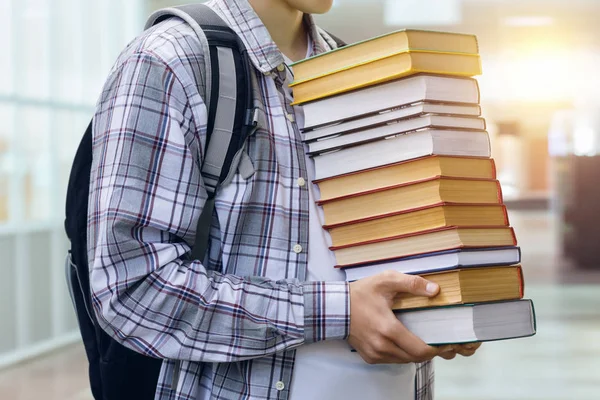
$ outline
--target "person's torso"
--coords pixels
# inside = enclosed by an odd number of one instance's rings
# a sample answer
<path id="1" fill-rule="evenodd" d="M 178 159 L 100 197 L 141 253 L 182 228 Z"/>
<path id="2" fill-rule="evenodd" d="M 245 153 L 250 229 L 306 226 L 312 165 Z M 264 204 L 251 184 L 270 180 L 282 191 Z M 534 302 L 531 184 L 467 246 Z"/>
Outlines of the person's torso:
<path id="1" fill-rule="evenodd" d="M 333 269 L 328 277 L 319 274 L 317 267 L 307 269 L 310 254 L 329 254 L 329 261 L 323 263 L 324 268 L 332 267 L 333 256 L 319 237 L 325 237 L 322 228 L 309 244 L 309 230 L 321 222 L 315 218 L 314 194 L 311 181 L 315 171 L 306 155 L 301 135 L 295 123 L 294 110 L 285 95 L 286 70 L 280 71 L 284 57 L 263 45 L 272 41 L 262 36 L 267 32 L 261 22 L 250 19 L 247 9 L 235 7 L 245 2 L 230 0 L 214 0 L 206 3 L 232 26 L 245 43 L 251 57 L 266 118 L 264 123 L 247 141 L 246 150 L 254 166 L 255 174 L 246 180 L 237 173 L 232 182 L 218 193 L 215 204 L 216 215 L 211 232 L 207 268 L 239 276 L 261 276 L 273 280 L 283 279 L 316 280 L 344 279 Z M 301 350 L 306 363 L 295 364 L 296 351 L 292 350 L 265 357 L 232 364 L 205 364 L 194 362 L 164 361 L 159 380 L 156 399 L 193 399 L 197 398 L 224 399 L 236 398 L 253 399 L 289 399 L 293 369 L 296 382 L 303 382 L 302 372 L 304 367 L 310 368 L 311 354 L 319 353 L 319 346 L 328 347 L 329 360 L 355 360 L 345 366 L 358 365 L 358 355 L 340 348 L 346 342 L 308 346 Z M 174 67 L 174 72 L 189 93 L 191 105 L 199 103 L 203 75 L 202 48 L 193 30 L 180 20 L 174 19 L 165 22 L 141 37 L 135 45 L 142 47 L 151 39 L 157 47 L 152 50 Z M 313 46 L 316 53 L 331 49 L 333 43 L 319 36 Z M 399 370 L 381 368 L 381 377 L 387 376 L 390 382 L 399 378 Z M 178 388 L 171 388 L 169 377 L 173 376 L 175 367 L 179 370 Z M 323 362 L 320 367 L 330 371 L 340 364 L 336 361 L 329 364 Z M 206 110 L 194 111 L 194 118 L 206 118 Z M 338 373 L 347 379 L 353 376 L 352 370 Z M 196 121 L 196 126 L 206 126 L 205 121 Z M 313 25 L 312 36 L 320 35 Z M 256 31 L 258 23 L 264 29 Z M 302 396 L 301 389 L 294 390 Z M 261 53 L 269 54 L 262 59 Z M 315 246 L 314 240 L 322 244 Z"/>

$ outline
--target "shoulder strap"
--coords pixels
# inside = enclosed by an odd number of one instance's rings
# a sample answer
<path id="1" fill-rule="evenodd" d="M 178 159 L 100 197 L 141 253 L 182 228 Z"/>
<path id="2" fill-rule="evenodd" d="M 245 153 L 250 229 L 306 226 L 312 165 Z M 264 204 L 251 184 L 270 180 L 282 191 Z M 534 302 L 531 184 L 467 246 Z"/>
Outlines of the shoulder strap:
<path id="1" fill-rule="evenodd" d="M 327 31 L 326 32 L 335 42 L 338 48 L 339 48 L 343 47 L 347 45 L 347 43 L 341 39 Z"/>
<path id="2" fill-rule="evenodd" d="M 208 197 L 197 225 L 196 237 L 192 252 L 192 258 L 203 260 L 208 246 L 216 193 L 229 174 L 230 170 L 236 169 L 247 137 L 252 133 L 257 122 L 253 102 L 249 60 L 244 46 L 234 31 L 210 8 L 203 4 L 191 4 L 183 6 L 159 10 L 151 16 L 145 28 L 148 28 L 172 17 L 182 18 L 193 28 L 201 42 L 208 43 L 208 52 L 205 57 L 208 62 L 206 69 L 206 103 L 208 107 L 208 125 L 205 151 L 201 171 Z"/>

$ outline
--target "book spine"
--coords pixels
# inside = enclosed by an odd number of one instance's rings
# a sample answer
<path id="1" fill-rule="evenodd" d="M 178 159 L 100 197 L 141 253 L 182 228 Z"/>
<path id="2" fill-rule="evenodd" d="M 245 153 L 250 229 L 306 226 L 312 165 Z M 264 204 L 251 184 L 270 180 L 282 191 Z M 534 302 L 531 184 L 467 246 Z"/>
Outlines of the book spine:
<path id="1" fill-rule="evenodd" d="M 517 267 L 517 272 L 519 276 L 519 281 L 520 285 L 519 292 L 519 297 L 521 300 L 524 296 L 524 286 L 525 286 L 524 282 L 524 278 L 521 265 Z"/>
<path id="2" fill-rule="evenodd" d="M 497 171 L 496 164 L 493 158 L 488 159 L 490 160 L 492 169 L 493 179 L 497 179 Z"/>
<path id="3" fill-rule="evenodd" d="M 503 195 L 501 185 L 499 181 L 496 181 L 497 185 L 498 197 L 498 203 L 501 204 L 503 203 Z"/>
<path id="4" fill-rule="evenodd" d="M 508 216 L 508 212 L 506 206 L 502 205 L 502 208 L 504 216 L 504 223 L 506 226 L 510 226 L 509 218 Z"/>
<path id="5" fill-rule="evenodd" d="M 512 228 L 508 228 L 510 229 L 513 240 L 513 246 L 516 246 L 517 244 L 517 240 L 516 235 L 514 229 L 514 228 L 510 227 Z"/>
<path id="6" fill-rule="evenodd" d="M 534 334 L 536 333 L 537 329 L 537 320 L 536 315 L 535 308 L 534 304 L 532 300 L 526 300 L 530 303 L 532 315 L 533 321 L 533 328 Z"/>

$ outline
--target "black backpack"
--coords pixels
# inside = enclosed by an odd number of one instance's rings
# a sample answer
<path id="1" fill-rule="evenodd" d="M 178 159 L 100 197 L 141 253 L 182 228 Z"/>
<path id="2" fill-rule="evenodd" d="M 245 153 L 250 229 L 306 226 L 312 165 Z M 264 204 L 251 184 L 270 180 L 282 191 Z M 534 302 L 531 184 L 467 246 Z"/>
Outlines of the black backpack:
<path id="1" fill-rule="evenodd" d="M 191 255 L 192 259 L 203 259 L 207 248 L 214 206 L 214 199 L 219 188 L 227 181 L 231 171 L 237 170 L 245 141 L 255 131 L 261 111 L 254 107 L 250 62 L 243 44 L 233 30 L 210 8 L 202 4 L 195 4 L 161 10 L 151 16 L 145 28 L 149 28 L 171 17 L 181 17 L 197 32 L 206 36 L 210 52 L 210 73 L 211 79 L 207 79 L 208 125 L 205 158 L 202 168 L 202 176 L 209 196 L 197 224 L 197 233 Z M 80 330 L 89 364 L 89 376 L 92 393 L 96 400 L 154 400 L 162 360 L 143 355 L 125 347 L 110 337 L 98 324 L 91 304 L 87 250 L 88 201 L 92 160 L 92 122 L 90 122 L 76 153 L 70 175 L 67 191 L 65 229 L 71 245 L 66 264 L 66 278 L 77 316 Z M 223 93 L 221 89 L 233 85 L 220 85 L 220 79 L 237 79 L 236 93 Z M 340 47 L 346 44 L 331 35 Z M 219 135 L 210 135 L 218 129 Z"/>

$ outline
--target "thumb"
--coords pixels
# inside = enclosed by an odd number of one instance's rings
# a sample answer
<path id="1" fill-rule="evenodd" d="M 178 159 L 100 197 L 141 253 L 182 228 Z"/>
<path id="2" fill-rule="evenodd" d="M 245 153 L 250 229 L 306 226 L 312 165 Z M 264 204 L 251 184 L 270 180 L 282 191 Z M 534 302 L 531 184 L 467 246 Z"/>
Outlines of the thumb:
<path id="1" fill-rule="evenodd" d="M 408 293 L 420 296 L 432 297 L 438 294 L 439 290 L 439 286 L 438 284 L 427 280 L 419 276 L 413 275 L 409 275 L 398 273 L 393 286 L 397 293 Z"/>

